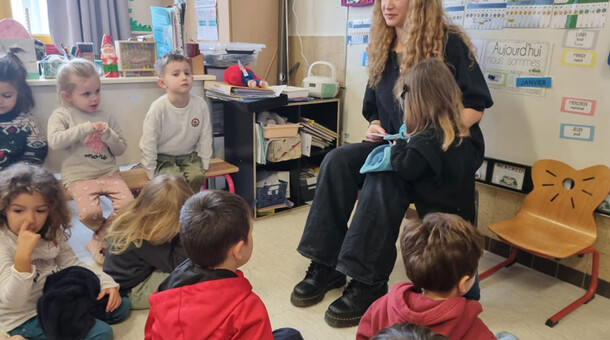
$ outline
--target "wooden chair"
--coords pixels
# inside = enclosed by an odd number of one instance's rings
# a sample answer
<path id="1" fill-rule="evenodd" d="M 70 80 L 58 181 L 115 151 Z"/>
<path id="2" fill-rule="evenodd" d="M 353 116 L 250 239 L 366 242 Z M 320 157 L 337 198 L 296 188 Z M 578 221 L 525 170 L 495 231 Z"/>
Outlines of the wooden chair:
<path id="1" fill-rule="evenodd" d="M 559 259 L 589 253 L 593 254 L 590 286 L 584 295 L 548 319 L 545 324 L 552 328 L 565 316 L 581 305 L 593 299 L 597 287 L 599 260 L 599 252 L 591 246 L 596 240 L 597 232 L 593 212 L 608 194 L 610 187 L 610 169 L 602 164 L 577 171 L 564 163 L 553 160 L 539 160 L 534 165 L 532 171 L 534 190 L 525 197 L 520 211 L 514 218 L 490 225 L 489 228 L 513 248 L 507 260 L 491 268 L 480 275 L 481 280 L 501 269 L 514 263 L 519 249 L 544 258 Z"/>

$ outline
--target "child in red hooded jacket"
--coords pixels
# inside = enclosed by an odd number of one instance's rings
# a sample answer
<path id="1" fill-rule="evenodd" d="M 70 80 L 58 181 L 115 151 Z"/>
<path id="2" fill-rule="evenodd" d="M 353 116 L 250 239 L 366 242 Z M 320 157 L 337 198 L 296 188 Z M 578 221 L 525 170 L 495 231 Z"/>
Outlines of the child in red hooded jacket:
<path id="1" fill-rule="evenodd" d="M 478 316 L 482 311 L 482 305 L 476 300 L 466 300 L 463 296 L 474 284 L 478 262 L 483 253 L 483 236 L 465 220 L 456 215 L 441 213 L 430 213 L 421 221 L 412 221 L 407 224 L 401 237 L 401 246 L 403 259 L 407 275 L 412 282 L 399 283 L 392 287 L 389 293 L 373 303 L 361 319 L 358 327 L 356 340 L 370 339 L 380 330 L 396 323 L 408 322 L 429 327 L 431 331 L 445 336 L 452 340 L 489 340 L 497 339 Z M 503 332 L 502 339 L 517 339 L 512 334 Z"/>
<path id="2" fill-rule="evenodd" d="M 282 328 L 272 332 L 271 325 L 267 311 L 261 299 L 253 292 L 249 282 L 238 268 L 248 262 L 253 251 L 252 220 L 249 206 L 243 198 L 225 191 L 207 190 L 191 196 L 184 204 L 180 213 L 180 239 L 189 259 L 174 269 L 168 278 L 159 285 L 158 292 L 149 297 L 150 309 L 145 328 L 145 340 L 163 339 L 188 340 L 210 339 L 223 340 L 304 340 L 297 330 L 289 328 Z"/>

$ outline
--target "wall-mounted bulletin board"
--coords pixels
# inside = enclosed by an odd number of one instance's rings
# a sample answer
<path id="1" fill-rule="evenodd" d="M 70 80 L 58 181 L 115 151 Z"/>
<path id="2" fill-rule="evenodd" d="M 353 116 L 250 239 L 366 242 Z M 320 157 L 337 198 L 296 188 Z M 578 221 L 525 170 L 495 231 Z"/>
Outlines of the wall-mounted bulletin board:
<path id="1" fill-rule="evenodd" d="M 151 21 L 150 6 L 158 7 L 162 6 L 162 0 L 128 0 L 131 28 L 132 34 L 137 35 L 149 34 L 152 33 Z"/>
<path id="2" fill-rule="evenodd" d="M 576 169 L 581 169 L 598 164 L 610 165 L 610 26 L 607 19 L 610 0 L 444 0 L 445 11 L 455 24 L 462 26 L 471 38 L 477 50 L 477 58 L 492 94 L 494 106 L 486 111 L 480 124 L 485 138 L 486 148 L 485 156 L 498 161 L 530 167 L 536 160 L 547 158 L 560 160 Z M 362 100 L 367 79 L 366 70 L 366 44 L 351 44 L 346 47 L 346 80 L 344 137 L 348 143 L 362 140 L 367 124 L 361 117 Z M 349 7 L 348 22 L 363 22 L 371 17 L 372 7 Z M 610 213 L 610 196 L 604 203 Z"/>

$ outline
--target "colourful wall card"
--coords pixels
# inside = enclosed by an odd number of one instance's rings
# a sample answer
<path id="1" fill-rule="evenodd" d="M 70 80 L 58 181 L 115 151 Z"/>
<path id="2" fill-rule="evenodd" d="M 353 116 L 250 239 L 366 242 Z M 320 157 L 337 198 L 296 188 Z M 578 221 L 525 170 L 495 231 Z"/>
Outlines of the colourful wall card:
<path id="1" fill-rule="evenodd" d="M 525 176 L 525 168 L 510 165 L 498 162 L 497 161 L 494 165 L 491 182 L 495 184 L 518 190 L 522 190 Z"/>
<path id="2" fill-rule="evenodd" d="M 560 138 L 565 139 L 570 139 L 586 141 L 593 141 L 594 139 L 595 126 L 587 125 L 582 125 L 570 124 L 562 123 L 560 127 Z"/>
<path id="3" fill-rule="evenodd" d="M 609 0 L 555 0 L 553 12 L 553 17 L 551 23 L 551 27 L 556 28 L 580 28 L 603 27 L 605 23 L 608 9 Z"/>
<path id="4" fill-rule="evenodd" d="M 347 43 L 349 45 L 364 44 L 368 44 L 368 38 L 370 31 L 371 24 L 370 19 L 362 19 L 358 20 L 348 20 Z"/>
<path id="5" fill-rule="evenodd" d="M 488 40 L 487 40 L 483 49 L 479 50 L 479 55 L 480 65 L 485 77 L 487 83 L 490 88 L 507 92 L 541 96 L 545 94 L 544 88 L 536 87 L 517 87 L 517 78 L 524 77 L 544 77 L 547 75 L 549 55 L 552 48 L 551 43 L 543 41 Z"/>
<path id="6" fill-rule="evenodd" d="M 550 88 L 552 85 L 552 78 L 550 77 L 517 77 L 516 80 L 516 87 L 529 87 L 546 88 Z"/>
<path id="7" fill-rule="evenodd" d="M 596 51 L 576 50 L 568 49 L 564 49 L 562 55 L 561 60 L 561 64 L 567 66 L 575 66 L 593 68 L 595 64 L 597 53 Z"/>
<path id="8" fill-rule="evenodd" d="M 464 18 L 464 29 L 502 29 L 504 25 L 506 9 L 507 5 L 506 0 L 471 0 L 471 2 L 467 3 Z"/>
<path id="9" fill-rule="evenodd" d="M 593 116 L 595 112 L 596 104 L 596 100 L 586 99 L 580 98 L 562 97 L 561 110 L 562 112 L 578 114 L 583 115 Z"/>
<path id="10" fill-rule="evenodd" d="M 544 28 L 550 26 L 553 9 L 553 0 L 512 0 L 507 3 L 505 22 L 505 27 L 510 28 Z"/>
<path id="11" fill-rule="evenodd" d="M 596 44 L 599 31 L 591 30 L 566 30 L 564 41 L 564 47 L 569 48 L 586 50 L 590 50 L 595 49 Z"/>
<path id="12" fill-rule="evenodd" d="M 465 10 L 464 0 L 443 0 L 443 5 L 446 15 L 451 19 L 452 23 L 459 26 L 463 26 Z"/>

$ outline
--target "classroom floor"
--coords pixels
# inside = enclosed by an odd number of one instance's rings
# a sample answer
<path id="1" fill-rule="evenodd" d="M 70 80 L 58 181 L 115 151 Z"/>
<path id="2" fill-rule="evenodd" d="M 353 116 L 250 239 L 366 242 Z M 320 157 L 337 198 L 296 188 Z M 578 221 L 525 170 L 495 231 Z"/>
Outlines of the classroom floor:
<path id="1" fill-rule="evenodd" d="M 610 310 L 610 300 L 600 296 L 568 315 L 554 329 L 544 325 L 547 318 L 583 294 L 584 290 L 520 265 L 514 265 L 495 274 L 481 283 L 483 312 L 481 318 L 493 332 L 510 331 L 522 340 L 569 339 L 608 339 L 610 332 L 608 317 Z M 323 320 L 324 312 L 329 304 L 341 294 L 340 289 L 329 292 L 322 303 L 308 308 L 298 308 L 291 305 L 289 299 L 292 288 L 303 277 L 309 262 L 297 253 L 296 249 L 309 209 L 305 206 L 287 213 L 254 221 L 254 252 L 252 258 L 242 269 L 245 275 L 251 282 L 254 292 L 259 295 L 267 307 L 273 328 L 290 327 L 299 329 L 305 339 L 355 339 L 356 327 L 341 329 L 330 328 Z M 147 311 L 134 311 L 126 321 L 113 327 L 116 339 L 127 340 L 143 339 Z M 74 228 L 70 242 L 78 256 L 89 264 L 94 262 L 84 246 L 92 233 L 75 219 Z M 402 261 L 398 258 L 390 278 L 390 285 L 406 280 Z M 486 252 L 480 263 L 481 271 L 501 261 L 501 257 Z"/>

